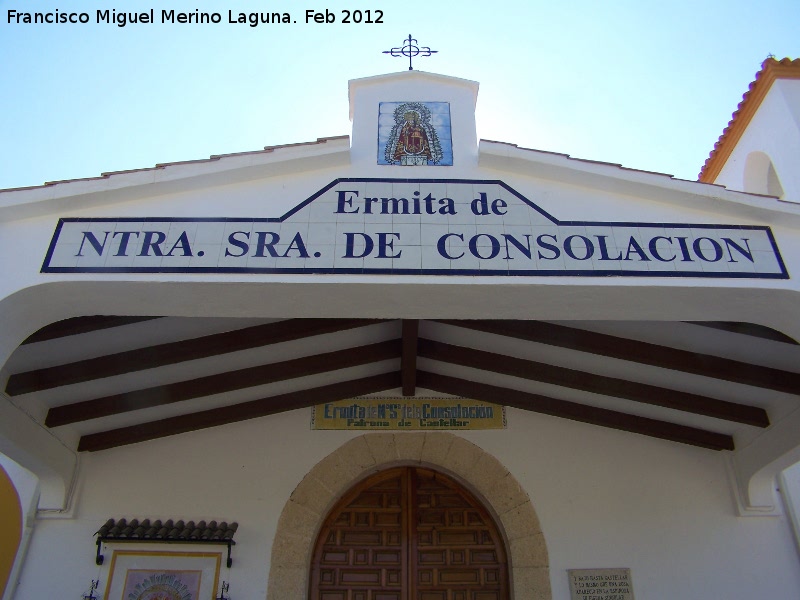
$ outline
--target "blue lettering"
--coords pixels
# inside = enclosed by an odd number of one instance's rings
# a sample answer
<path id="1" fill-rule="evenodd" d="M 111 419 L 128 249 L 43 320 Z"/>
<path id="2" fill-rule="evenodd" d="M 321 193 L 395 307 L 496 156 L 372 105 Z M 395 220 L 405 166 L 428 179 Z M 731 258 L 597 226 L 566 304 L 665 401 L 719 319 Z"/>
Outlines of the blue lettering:
<path id="1" fill-rule="evenodd" d="M 241 252 L 237 254 L 231 253 L 228 247 L 225 251 L 225 256 L 241 257 L 249 252 L 249 245 L 247 241 L 237 239 L 235 236 L 242 235 L 249 241 L 249 232 L 238 231 L 230 233 L 228 240 L 229 244 L 230 244 L 241 250 Z"/>
<path id="2" fill-rule="evenodd" d="M 298 252 L 298 257 L 305 258 L 310 258 L 303 240 L 301 234 L 298 232 L 292 240 L 282 257 L 287 257 L 290 251 L 294 250 Z"/>
<path id="3" fill-rule="evenodd" d="M 339 190 L 337 193 L 338 195 L 337 208 L 336 213 L 340 213 L 351 214 L 360 212 L 358 208 L 349 211 L 344 208 L 347 207 L 352 207 L 352 198 L 355 197 L 357 198 L 359 194 L 358 191 Z M 352 194 L 352 197 L 348 197 L 347 194 Z"/>
<path id="4" fill-rule="evenodd" d="M 98 240 L 94 233 L 90 231 L 85 231 L 83 234 L 83 238 L 78 253 L 74 256 L 82 256 L 84 243 L 88 240 L 90 244 L 94 249 L 99 257 L 101 256 L 105 246 L 108 236 L 110 232 L 106 231 L 102 244 Z"/>
<path id="5" fill-rule="evenodd" d="M 154 256 L 163 256 L 163 252 L 160 246 L 166 239 L 166 233 L 159 231 L 144 231 L 144 238 L 139 256 L 150 256 L 150 251 L 152 250 Z"/>
<path id="6" fill-rule="evenodd" d="M 127 256 L 127 249 L 131 234 L 132 235 L 136 235 L 137 239 L 141 232 L 129 231 L 116 231 L 112 237 L 116 238 L 116 236 L 121 235 L 119 244 L 118 249 L 114 256 Z"/>
<path id="7" fill-rule="evenodd" d="M 741 238 L 747 248 L 746 250 L 741 246 L 729 238 L 722 238 L 726 245 L 730 259 L 728 262 L 738 262 L 733 257 L 731 249 L 732 248 L 738 251 L 743 256 L 748 259 L 751 263 L 754 262 L 752 252 L 749 247 L 749 240 L 746 238 Z"/>
<path id="8" fill-rule="evenodd" d="M 366 234 L 358 232 L 345 232 L 346 244 L 345 253 L 343 258 L 362 258 L 369 255 L 372 251 L 374 247 L 374 243 L 371 237 Z M 360 236 L 364 241 L 364 249 L 360 254 L 356 255 L 355 252 L 355 236 Z"/>
<path id="9" fill-rule="evenodd" d="M 692 245 L 696 255 L 703 260 L 707 262 L 717 262 L 723 257 L 723 251 L 721 246 L 715 239 L 704 237 L 702 237 L 695 240 Z M 714 251 L 714 258 L 707 258 L 704 253 L 701 243 L 704 240 L 710 243 Z"/>
<path id="10" fill-rule="evenodd" d="M 617 257 L 611 258 L 608 253 L 607 242 L 606 243 L 607 236 L 601 235 L 594 236 L 597 238 L 600 251 L 600 260 L 612 260 L 616 261 L 622 259 L 622 254 L 620 250 Z"/>
<path id="11" fill-rule="evenodd" d="M 468 244 L 471 253 L 479 259 L 489 260 L 497 256 L 500 251 L 500 243 L 495 237 L 488 234 L 477 234 L 471 238 Z M 482 237 L 488 238 L 490 246 L 490 251 L 488 256 L 482 256 L 479 251 L 478 239 Z M 485 194 L 481 195 L 485 197 Z"/>
<path id="12" fill-rule="evenodd" d="M 648 261 L 652 260 L 648 257 L 643 249 L 633 236 L 629 237 L 629 242 L 626 254 L 624 260 L 631 260 L 630 256 L 632 252 L 636 253 L 639 257 L 640 261 Z"/>
<path id="13" fill-rule="evenodd" d="M 560 256 L 560 251 L 558 247 L 554 245 L 544 241 L 544 238 L 548 238 L 552 239 L 553 243 L 557 243 L 557 239 L 556 236 L 549 234 L 542 234 L 537 237 L 537 244 L 541 247 L 552 252 L 552 256 L 544 256 L 540 250 L 537 254 L 539 259 L 554 260 Z"/>
<path id="14" fill-rule="evenodd" d="M 189 243 L 188 236 L 185 230 L 179 237 L 166 256 L 172 256 L 176 248 L 180 247 L 183 256 L 193 256 L 191 248 Z"/>
<path id="15" fill-rule="evenodd" d="M 532 251 L 530 245 L 531 244 L 530 235 L 525 235 L 526 240 L 526 244 L 524 245 L 518 240 L 510 234 L 502 234 L 505 241 L 505 247 L 506 253 L 505 260 L 509 260 L 513 259 L 509 253 L 509 243 L 516 248 L 529 259 L 532 259 Z"/>
<path id="16" fill-rule="evenodd" d="M 590 240 L 584 236 L 580 235 L 571 235 L 564 240 L 564 249 L 567 255 L 576 260 L 586 260 L 592 257 L 594 253 L 594 246 Z M 572 247 L 572 243 L 575 238 L 579 238 L 585 244 L 585 256 L 580 257 L 576 255 Z"/>
<path id="17" fill-rule="evenodd" d="M 401 236 L 397 233 L 378 233 L 378 251 L 377 258 L 398 258 L 402 255 L 402 250 L 398 250 L 396 254 L 387 255 L 387 249 L 393 251 L 394 249 L 393 245 L 395 240 L 388 240 L 389 235 L 399 240 Z"/>
<path id="18" fill-rule="evenodd" d="M 456 260 L 464 256 L 464 252 L 457 256 L 452 256 L 448 253 L 446 248 L 447 238 L 452 237 L 459 238 L 463 243 L 463 235 L 459 234 L 452 233 L 448 233 L 440 237 L 437 243 L 437 248 L 440 255 L 451 260 Z"/>
<path id="19" fill-rule="evenodd" d="M 270 257 L 276 258 L 279 256 L 274 247 L 281 240 L 278 234 L 274 232 L 257 232 L 256 252 L 252 255 L 255 257 L 265 257 L 264 251 L 266 250 Z M 270 237 L 270 241 L 267 241 L 268 234 Z"/>
<path id="20" fill-rule="evenodd" d="M 656 260 L 663 262 L 670 262 L 675 260 L 676 256 L 673 254 L 671 258 L 665 258 L 661 256 L 659 251 L 657 245 L 658 240 L 664 240 L 672 243 L 672 238 L 668 237 L 660 236 L 654 236 L 650 241 L 648 246 L 651 253 Z"/>

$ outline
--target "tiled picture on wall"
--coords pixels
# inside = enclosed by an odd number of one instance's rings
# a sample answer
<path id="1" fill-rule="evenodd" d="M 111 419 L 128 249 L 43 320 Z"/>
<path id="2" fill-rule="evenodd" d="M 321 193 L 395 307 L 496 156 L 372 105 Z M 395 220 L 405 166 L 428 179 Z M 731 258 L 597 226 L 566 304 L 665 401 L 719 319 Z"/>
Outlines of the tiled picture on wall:
<path id="1" fill-rule="evenodd" d="M 378 164 L 408 166 L 453 166 L 453 158 L 449 102 L 420 102 L 408 101 L 406 102 L 380 102 L 379 107 L 378 144 Z"/>

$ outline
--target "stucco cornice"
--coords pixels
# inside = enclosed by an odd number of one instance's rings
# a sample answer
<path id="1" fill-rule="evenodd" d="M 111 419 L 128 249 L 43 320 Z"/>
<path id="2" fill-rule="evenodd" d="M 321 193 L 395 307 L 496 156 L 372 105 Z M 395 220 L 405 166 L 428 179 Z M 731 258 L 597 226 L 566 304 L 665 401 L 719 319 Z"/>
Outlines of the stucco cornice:
<path id="1" fill-rule="evenodd" d="M 206 159 L 159 164 L 149 168 L 104 173 L 97 177 L 50 182 L 41 186 L 0 190 L 0 222 L 38 216 L 66 210 L 72 210 L 207 187 L 237 183 L 271 176 L 305 172 L 309 170 L 347 166 L 350 159 L 350 136 L 319 138 L 314 142 L 267 147 L 257 151 L 212 156 Z"/>
<path id="2" fill-rule="evenodd" d="M 481 140 L 479 150 L 479 165 L 493 169 L 592 189 L 609 193 L 648 199 L 688 208 L 705 210 L 737 216 L 746 219 L 800 227 L 800 206 L 782 201 L 774 197 L 729 190 L 722 185 L 678 179 L 668 174 L 632 169 L 617 164 L 574 158 L 569 155 L 519 147 L 508 143 Z"/>

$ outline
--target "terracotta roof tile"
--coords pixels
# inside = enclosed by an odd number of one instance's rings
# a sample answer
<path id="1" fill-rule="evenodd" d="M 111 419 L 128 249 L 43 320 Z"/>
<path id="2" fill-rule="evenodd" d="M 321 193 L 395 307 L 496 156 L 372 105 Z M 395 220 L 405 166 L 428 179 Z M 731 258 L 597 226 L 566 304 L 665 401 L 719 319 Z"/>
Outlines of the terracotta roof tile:
<path id="1" fill-rule="evenodd" d="M 105 540 L 132 540 L 139 539 L 145 541 L 194 541 L 198 540 L 226 542 L 233 539 L 235 533 L 238 528 L 238 523 L 196 521 L 171 520 L 164 521 L 158 520 L 151 522 L 148 518 L 141 521 L 134 519 L 128 520 L 123 518 L 118 520 L 110 519 L 94 534 Z"/>
<path id="2" fill-rule="evenodd" d="M 701 170 L 698 176 L 700 182 L 710 183 L 715 180 L 750 122 L 773 83 L 777 79 L 795 79 L 800 78 L 800 59 L 793 59 L 785 58 L 779 61 L 771 57 L 763 61 L 760 72 L 756 73 L 754 81 L 750 83 L 748 91 L 744 94 L 742 99 L 727 126 L 722 133 Z"/>

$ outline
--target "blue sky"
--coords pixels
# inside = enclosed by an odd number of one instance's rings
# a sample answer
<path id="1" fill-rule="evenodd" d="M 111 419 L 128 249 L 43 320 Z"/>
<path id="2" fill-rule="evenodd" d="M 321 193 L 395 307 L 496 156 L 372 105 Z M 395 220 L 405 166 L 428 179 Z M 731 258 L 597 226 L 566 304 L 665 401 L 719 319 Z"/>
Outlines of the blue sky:
<path id="1" fill-rule="evenodd" d="M 440 52 L 415 64 L 417 69 L 479 81 L 478 130 L 479 137 L 694 179 L 766 55 L 800 57 L 800 3 L 796 0 L 631 2 L 626 1 L 512 2 L 365 3 L 361 0 L 305 4 L 290 0 L 253 1 L 109 0 L 0 0 L 0 188 L 37 185 L 47 181 L 93 176 L 105 171 L 131 169 L 349 133 L 347 80 L 407 69 L 406 61 L 380 53 L 401 43 L 409 34 Z M 94 23 L 97 9 L 125 11 L 160 10 L 220 12 L 224 21 L 218 25 L 160 24 L 118 26 Z M 343 9 L 383 10 L 383 24 L 304 24 L 305 9 L 330 10 L 340 22 Z M 90 13 L 90 24 L 7 24 L 7 11 L 49 11 Z M 250 26 L 227 23 L 227 13 L 262 11 L 289 12 L 298 23 Z"/>

